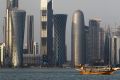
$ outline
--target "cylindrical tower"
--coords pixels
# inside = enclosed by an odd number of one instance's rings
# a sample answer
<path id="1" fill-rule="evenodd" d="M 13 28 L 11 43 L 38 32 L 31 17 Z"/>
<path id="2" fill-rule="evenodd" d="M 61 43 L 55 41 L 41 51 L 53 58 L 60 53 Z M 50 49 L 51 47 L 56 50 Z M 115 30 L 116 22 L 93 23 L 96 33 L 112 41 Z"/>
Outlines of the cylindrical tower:
<path id="1" fill-rule="evenodd" d="M 13 29 L 12 34 L 12 39 L 13 37 L 12 41 L 13 39 L 12 44 L 13 42 L 12 51 L 13 51 L 12 54 L 12 63 L 13 67 L 18 67 L 22 65 L 23 59 L 23 50 L 24 36 L 25 21 L 26 12 L 23 10 L 19 10 L 15 9 L 11 12 L 12 14 L 12 31 Z"/>
<path id="2" fill-rule="evenodd" d="M 57 14 L 55 15 L 54 16 L 54 50 L 55 54 L 56 64 L 59 66 L 61 66 L 65 63 L 66 59 L 65 61 L 66 57 L 66 52 L 65 54 L 66 50 L 65 52 L 66 47 L 65 42 L 65 37 L 66 27 L 67 15 L 65 14 Z"/>
<path id="3" fill-rule="evenodd" d="M 85 64 L 85 42 L 84 27 L 85 27 L 84 22 L 84 16 L 82 11 L 78 10 L 74 12 L 76 13 L 73 14 L 72 21 L 72 26 L 71 41 L 71 47 L 72 45 L 71 50 L 72 50 L 71 52 L 72 56 L 71 54 L 72 61 L 72 65 L 74 66 L 77 66 L 81 64 Z"/>

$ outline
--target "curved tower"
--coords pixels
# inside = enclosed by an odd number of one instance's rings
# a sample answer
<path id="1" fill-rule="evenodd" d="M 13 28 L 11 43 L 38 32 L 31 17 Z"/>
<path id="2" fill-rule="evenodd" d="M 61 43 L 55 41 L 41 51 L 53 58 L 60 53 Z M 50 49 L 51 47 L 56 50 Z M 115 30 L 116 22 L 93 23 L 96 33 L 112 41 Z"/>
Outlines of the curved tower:
<path id="1" fill-rule="evenodd" d="M 23 10 L 18 10 L 14 9 L 12 12 L 12 21 L 11 19 L 12 23 L 12 31 L 13 29 L 12 34 L 12 44 L 13 42 L 12 47 L 12 63 L 13 67 L 18 67 L 22 65 L 23 59 L 23 50 L 24 36 L 25 21 L 26 12 Z"/>
<path id="2" fill-rule="evenodd" d="M 71 41 L 71 47 L 72 45 L 71 49 L 72 51 L 71 52 L 72 56 L 71 54 L 72 64 L 74 66 L 76 66 L 80 64 L 85 64 L 85 37 L 84 33 L 85 35 L 84 29 L 85 25 L 84 24 L 84 16 L 82 11 L 78 10 L 74 12 L 72 19 L 72 26 Z"/>
<path id="3" fill-rule="evenodd" d="M 57 14 L 55 15 L 54 16 L 54 47 L 55 57 L 56 61 L 55 59 L 57 65 L 60 66 L 61 66 L 66 62 L 65 58 L 66 60 L 66 52 L 65 37 L 66 27 L 67 15 L 65 14 Z"/>
<path id="4" fill-rule="evenodd" d="M 11 19 L 12 21 L 11 17 L 12 13 L 11 13 L 14 8 L 18 8 L 18 0 L 6 0 L 7 4 L 6 2 L 6 19 L 5 24 L 6 22 L 5 31 L 5 66 L 7 66 L 11 67 L 12 65 L 12 26 L 11 21 L 12 23 Z"/>

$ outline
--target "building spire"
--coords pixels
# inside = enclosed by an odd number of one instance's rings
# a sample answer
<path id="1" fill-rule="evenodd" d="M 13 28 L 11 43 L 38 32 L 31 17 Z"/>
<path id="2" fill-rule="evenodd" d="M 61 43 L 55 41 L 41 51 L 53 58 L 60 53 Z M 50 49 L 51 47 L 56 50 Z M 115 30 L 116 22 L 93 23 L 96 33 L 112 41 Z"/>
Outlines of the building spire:
<path id="1" fill-rule="evenodd" d="M 111 30 L 110 25 L 108 25 L 107 29 L 107 33 L 110 37 L 111 35 Z"/>

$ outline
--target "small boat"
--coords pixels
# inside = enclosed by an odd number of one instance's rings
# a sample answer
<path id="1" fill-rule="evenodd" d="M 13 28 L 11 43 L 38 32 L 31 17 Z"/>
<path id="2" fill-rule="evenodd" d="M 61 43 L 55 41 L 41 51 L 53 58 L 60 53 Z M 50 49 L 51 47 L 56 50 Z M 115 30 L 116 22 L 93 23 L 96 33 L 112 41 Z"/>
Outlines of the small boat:
<path id="1" fill-rule="evenodd" d="M 115 71 L 117 71 L 111 68 L 110 68 L 106 67 L 108 68 L 102 67 L 85 67 L 87 68 L 82 68 L 79 70 L 80 74 L 87 74 L 100 75 L 110 75 Z"/>

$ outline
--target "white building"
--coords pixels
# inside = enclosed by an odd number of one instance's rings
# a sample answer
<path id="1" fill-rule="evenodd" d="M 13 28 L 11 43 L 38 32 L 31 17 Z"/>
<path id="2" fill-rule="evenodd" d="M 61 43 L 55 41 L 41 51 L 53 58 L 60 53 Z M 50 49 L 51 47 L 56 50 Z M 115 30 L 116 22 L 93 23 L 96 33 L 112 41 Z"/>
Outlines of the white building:
<path id="1" fill-rule="evenodd" d="M 35 55 L 38 54 L 39 54 L 39 44 L 36 42 L 34 42 L 34 47 L 33 51 Z"/>
<path id="2" fill-rule="evenodd" d="M 120 64 L 119 56 L 120 50 L 120 38 L 117 36 L 113 36 L 111 42 L 112 42 L 111 47 L 111 64 L 113 65 Z"/>
<path id="3" fill-rule="evenodd" d="M 4 64 L 4 55 L 5 47 L 5 43 L 0 43 L 0 66 L 3 66 Z"/>
<path id="4" fill-rule="evenodd" d="M 34 66 L 40 66 L 41 61 L 40 63 L 41 60 L 40 57 L 40 54 L 35 54 L 37 55 L 31 54 L 23 54 L 23 66 L 29 66 L 27 67 Z"/>

